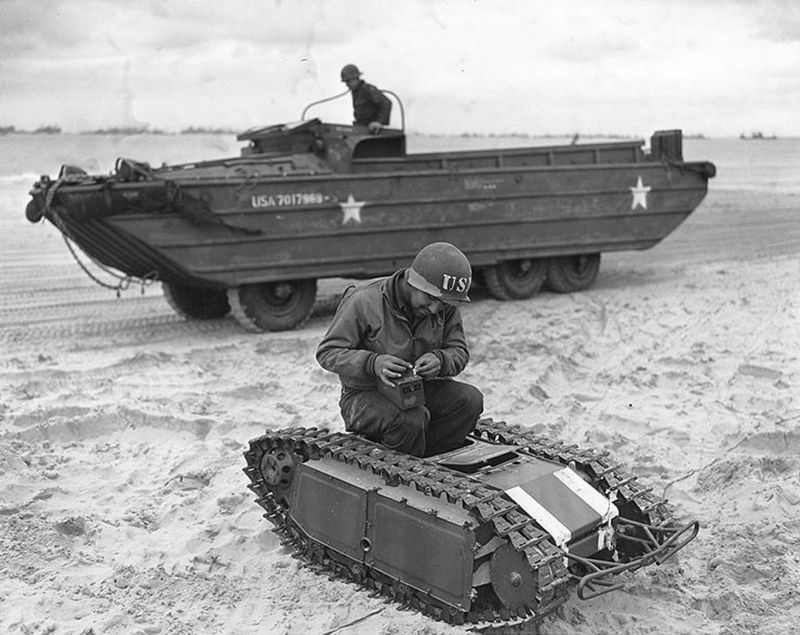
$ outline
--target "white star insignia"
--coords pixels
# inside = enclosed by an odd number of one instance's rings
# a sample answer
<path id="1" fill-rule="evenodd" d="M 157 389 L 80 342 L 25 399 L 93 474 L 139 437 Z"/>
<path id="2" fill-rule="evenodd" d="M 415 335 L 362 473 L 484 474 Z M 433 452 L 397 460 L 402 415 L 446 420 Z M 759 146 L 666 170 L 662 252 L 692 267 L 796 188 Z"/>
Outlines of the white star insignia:
<path id="1" fill-rule="evenodd" d="M 629 188 L 633 196 L 631 207 L 633 211 L 639 204 L 642 208 L 647 209 L 647 194 L 651 191 L 652 187 L 650 186 L 644 186 L 642 182 L 641 176 L 638 177 L 637 186 Z"/>
<path id="2" fill-rule="evenodd" d="M 358 223 L 362 223 L 360 215 L 362 207 L 365 205 L 365 201 L 357 202 L 353 197 L 351 193 L 348 197 L 347 201 L 339 203 L 344 215 L 342 220 L 342 224 L 345 224 L 351 220 Z"/>

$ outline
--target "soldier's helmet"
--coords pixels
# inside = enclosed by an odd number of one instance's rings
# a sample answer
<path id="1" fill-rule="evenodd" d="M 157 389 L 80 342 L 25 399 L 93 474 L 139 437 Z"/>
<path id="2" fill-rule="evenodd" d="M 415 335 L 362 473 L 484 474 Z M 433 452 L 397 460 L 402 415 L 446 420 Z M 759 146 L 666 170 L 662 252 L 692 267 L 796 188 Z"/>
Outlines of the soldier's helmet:
<path id="1" fill-rule="evenodd" d="M 470 302 L 468 294 L 472 279 L 472 268 L 465 254 L 453 245 L 445 242 L 436 242 L 428 245 L 419 251 L 406 273 L 406 281 L 411 286 L 446 303 L 463 303 Z"/>
<path id="2" fill-rule="evenodd" d="M 361 77 L 361 73 L 357 66 L 353 64 L 346 64 L 341 70 L 341 81 L 345 82 L 351 79 L 357 79 Z"/>

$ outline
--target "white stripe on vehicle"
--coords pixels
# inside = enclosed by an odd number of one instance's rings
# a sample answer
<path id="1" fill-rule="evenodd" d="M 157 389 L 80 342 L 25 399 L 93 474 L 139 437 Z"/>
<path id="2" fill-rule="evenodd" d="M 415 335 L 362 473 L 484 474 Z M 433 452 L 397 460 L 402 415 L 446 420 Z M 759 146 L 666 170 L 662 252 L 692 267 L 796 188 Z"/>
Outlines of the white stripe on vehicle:
<path id="1" fill-rule="evenodd" d="M 552 514 L 519 486 L 506 490 L 506 494 L 516 503 L 534 520 L 546 531 L 551 535 L 557 546 L 565 548 L 572 536 L 570 530 L 563 524 Z"/>
<path id="2" fill-rule="evenodd" d="M 565 468 L 552 474 L 578 496 L 597 513 L 601 516 L 601 526 L 598 531 L 598 549 L 604 549 L 610 542 L 611 530 L 610 526 L 611 520 L 619 515 L 618 509 L 611 501 L 580 477 L 580 475 L 570 468 Z"/>
<path id="3" fill-rule="evenodd" d="M 565 468 L 552 474 L 563 483 L 601 516 L 604 523 L 610 522 L 610 520 L 618 515 L 618 510 L 612 502 L 583 479 L 573 470 L 569 468 Z"/>

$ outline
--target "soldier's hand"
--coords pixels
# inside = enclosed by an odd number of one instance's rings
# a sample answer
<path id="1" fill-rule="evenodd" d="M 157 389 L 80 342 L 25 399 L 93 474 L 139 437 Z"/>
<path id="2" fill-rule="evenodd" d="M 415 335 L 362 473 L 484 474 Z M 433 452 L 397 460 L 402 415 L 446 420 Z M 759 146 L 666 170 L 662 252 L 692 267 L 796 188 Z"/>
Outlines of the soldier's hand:
<path id="1" fill-rule="evenodd" d="M 393 381 L 400 377 L 402 374 L 411 368 L 411 364 L 400 358 L 389 354 L 381 354 L 375 359 L 374 370 L 376 375 L 386 386 L 391 386 Z"/>
<path id="2" fill-rule="evenodd" d="M 414 365 L 417 374 L 425 378 L 435 377 L 438 375 L 441 368 L 441 361 L 434 353 L 428 352 L 419 357 Z"/>
<path id="3" fill-rule="evenodd" d="M 373 134 L 380 132 L 382 128 L 382 124 L 379 122 L 375 121 L 368 123 L 368 131 Z"/>

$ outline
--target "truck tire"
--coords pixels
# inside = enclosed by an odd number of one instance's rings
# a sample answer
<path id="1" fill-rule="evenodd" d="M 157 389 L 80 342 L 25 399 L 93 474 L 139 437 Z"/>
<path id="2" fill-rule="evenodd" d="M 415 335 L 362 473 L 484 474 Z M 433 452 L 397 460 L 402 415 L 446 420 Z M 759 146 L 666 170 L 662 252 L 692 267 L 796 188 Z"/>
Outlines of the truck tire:
<path id="1" fill-rule="evenodd" d="M 40 204 L 37 199 L 33 198 L 26 204 L 25 214 L 28 221 L 32 223 L 38 223 L 44 215 L 44 206 Z"/>
<path id="2" fill-rule="evenodd" d="M 547 268 L 546 284 L 549 289 L 559 293 L 571 293 L 588 288 L 596 279 L 600 264 L 600 253 L 584 254 L 554 257 L 550 259 Z"/>
<path id="3" fill-rule="evenodd" d="M 232 314 L 245 329 L 254 332 L 290 330 L 297 327 L 308 321 L 315 303 L 317 284 L 316 278 L 305 280 L 283 281 L 248 284 L 228 289 L 228 298 Z"/>
<path id="4" fill-rule="evenodd" d="M 215 319 L 225 317 L 230 311 L 226 290 L 211 289 L 206 287 L 200 287 L 162 282 L 164 297 L 176 313 L 186 318 L 193 319 Z"/>
<path id="5" fill-rule="evenodd" d="M 472 274 L 473 274 L 471 286 L 471 289 L 485 288 L 486 286 L 484 275 L 484 268 L 473 268 Z"/>
<path id="6" fill-rule="evenodd" d="M 546 259 L 530 259 L 509 260 L 485 268 L 484 273 L 485 284 L 491 295 L 495 298 L 501 300 L 526 299 L 535 295 L 541 288 L 544 282 L 548 264 Z"/>

